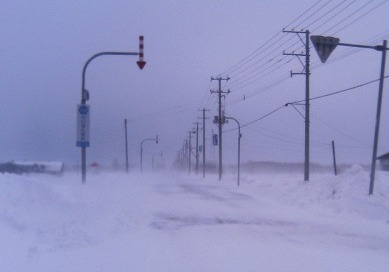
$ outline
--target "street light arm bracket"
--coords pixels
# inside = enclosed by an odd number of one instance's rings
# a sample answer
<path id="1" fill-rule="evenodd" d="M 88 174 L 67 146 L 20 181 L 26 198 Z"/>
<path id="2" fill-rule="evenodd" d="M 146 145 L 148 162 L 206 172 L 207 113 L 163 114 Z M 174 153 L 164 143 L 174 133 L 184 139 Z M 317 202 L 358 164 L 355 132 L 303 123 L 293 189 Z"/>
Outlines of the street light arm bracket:
<path id="1" fill-rule="evenodd" d="M 86 91 L 85 86 L 85 80 L 86 70 L 90 62 L 96 58 L 100 56 L 107 55 L 131 55 L 136 56 L 140 54 L 137 52 L 101 52 L 99 53 L 98 53 L 89 58 L 84 65 L 82 75 L 82 87 L 81 92 L 82 90 L 82 96 L 85 91 Z M 85 99 L 83 99 L 82 100 L 85 104 Z"/>

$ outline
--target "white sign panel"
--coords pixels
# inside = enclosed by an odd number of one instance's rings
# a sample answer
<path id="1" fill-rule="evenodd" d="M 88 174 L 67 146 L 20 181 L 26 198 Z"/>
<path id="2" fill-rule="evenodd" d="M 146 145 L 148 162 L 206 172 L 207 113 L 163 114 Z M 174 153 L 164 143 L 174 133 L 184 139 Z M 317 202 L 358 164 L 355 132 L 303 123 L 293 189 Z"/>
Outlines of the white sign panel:
<path id="1" fill-rule="evenodd" d="M 82 147 L 89 147 L 90 143 L 89 144 L 90 126 L 90 105 L 80 104 L 77 107 L 77 146 Z"/>

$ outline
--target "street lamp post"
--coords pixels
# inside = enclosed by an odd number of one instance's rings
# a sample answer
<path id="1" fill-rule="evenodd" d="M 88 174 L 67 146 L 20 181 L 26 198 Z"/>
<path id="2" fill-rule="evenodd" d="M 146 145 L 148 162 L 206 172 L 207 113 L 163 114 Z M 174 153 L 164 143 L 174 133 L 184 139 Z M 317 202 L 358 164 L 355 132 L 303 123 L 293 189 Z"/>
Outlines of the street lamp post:
<path id="1" fill-rule="evenodd" d="M 194 134 L 197 132 L 192 130 L 188 132 L 189 134 L 188 151 L 188 170 L 190 175 L 191 171 L 191 163 L 192 147 L 191 141 L 192 137 L 191 135 L 192 133 Z"/>
<path id="2" fill-rule="evenodd" d="M 127 128 L 127 119 L 124 120 L 125 132 L 125 150 L 126 166 L 126 171 L 128 174 L 129 169 L 128 152 L 128 145 Z"/>
<path id="3" fill-rule="evenodd" d="M 140 153 L 140 169 L 142 173 L 143 171 L 143 143 L 147 141 L 155 141 L 157 145 L 158 143 L 158 135 L 156 135 L 156 138 L 150 138 L 142 140 L 141 144 Z"/>
<path id="4" fill-rule="evenodd" d="M 241 133 L 241 128 L 240 124 L 237 119 L 236 119 L 232 117 L 226 117 L 224 118 L 232 120 L 236 122 L 238 126 L 238 187 L 240 184 L 240 146 L 242 134 Z"/>
<path id="5" fill-rule="evenodd" d="M 144 40 L 143 36 L 139 36 L 139 52 L 101 52 L 94 55 L 88 59 L 84 65 L 82 73 L 82 77 L 81 100 L 81 105 L 84 111 L 86 105 L 86 101 L 89 100 L 89 93 L 85 87 L 85 82 L 86 70 L 91 61 L 100 56 L 104 56 L 108 55 L 112 56 L 139 56 L 139 60 L 137 62 L 138 67 L 142 70 L 146 63 L 143 59 L 144 55 L 143 51 L 144 47 Z M 78 137 L 83 139 L 77 141 L 77 146 L 81 146 L 81 153 L 82 175 L 82 183 L 86 183 L 86 147 L 89 146 L 89 138 Z M 84 123 L 79 127 L 83 127 L 89 129 L 89 123 L 87 126 L 84 119 Z M 86 134 L 84 131 L 76 134 L 89 135 L 89 130 Z M 81 109 L 78 110 L 81 111 Z"/>
<path id="6" fill-rule="evenodd" d="M 375 127 L 374 139 L 371 169 L 370 178 L 369 195 L 373 194 L 377 154 L 378 141 L 380 124 L 380 120 L 382 100 L 384 79 L 386 57 L 387 45 L 387 40 L 384 40 L 382 45 L 372 46 L 353 44 L 343 43 L 339 43 L 339 39 L 333 37 L 315 36 L 311 36 L 311 40 L 320 58 L 323 63 L 327 60 L 332 51 L 334 50 L 337 45 L 342 46 L 354 47 L 363 48 L 373 49 L 382 52 L 381 67 L 380 73 L 379 88 L 377 107 Z"/>

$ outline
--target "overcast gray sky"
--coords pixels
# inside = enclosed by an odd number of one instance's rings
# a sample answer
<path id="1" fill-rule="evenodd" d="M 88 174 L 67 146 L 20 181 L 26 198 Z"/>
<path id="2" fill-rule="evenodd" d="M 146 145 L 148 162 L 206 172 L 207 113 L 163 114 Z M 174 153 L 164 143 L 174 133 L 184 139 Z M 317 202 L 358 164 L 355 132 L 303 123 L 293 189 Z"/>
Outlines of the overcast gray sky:
<path id="1" fill-rule="evenodd" d="M 211 95 L 209 90 L 217 88 L 217 82 L 210 82 L 211 76 L 230 76 L 230 81 L 222 86 L 232 92 L 224 98 L 226 115 L 236 117 L 243 125 L 255 120 L 288 102 L 304 99 L 305 85 L 304 76 L 289 77 L 290 71 L 301 72 L 302 66 L 296 57 L 282 55 L 283 51 L 303 52 L 303 45 L 296 34 L 284 34 L 281 29 L 310 30 L 313 35 L 336 35 L 342 42 L 373 45 L 380 44 L 389 37 L 389 1 L 327 1 L 289 0 L 208 1 L 53 1 L 1 0 L 0 5 L 1 18 L 0 31 L 1 76 L 0 111 L 0 161 L 19 160 L 58 160 L 76 164 L 80 162 L 80 149 L 76 147 L 76 106 L 80 101 L 82 67 L 89 57 L 101 51 L 123 51 L 138 52 L 138 35 L 144 35 L 146 67 L 141 72 L 136 65 L 137 57 L 104 56 L 96 59 L 89 65 L 86 75 L 86 88 L 90 91 L 91 119 L 91 146 L 87 151 L 87 161 L 110 164 L 115 158 L 124 163 L 124 118 L 129 119 L 130 162 L 138 165 L 140 142 L 144 139 L 159 135 L 161 144 L 146 143 L 145 158 L 162 151 L 168 163 L 175 157 L 189 131 L 201 115 L 201 108 L 208 108 L 207 139 L 218 129 L 211 121 L 217 110 L 216 95 Z M 377 98 L 378 82 L 346 93 L 311 102 L 311 157 L 313 162 L 331 164 L 331 141 L 335 139 L 339 162 L 370 163 Z M 304 121 L 295 109 L 288 107 L 242 129 L 242 161 L 291 161 L 302 162 L 304 158 Z M 311 53 L 311 97 L 341 90 L 379 78 L 381 54 L 374 50 L 337 47 L 326 64 L 321 64 L 313 47 Z M 388 82 L 385 87 L 378 154 L 389 152 Z M 234 162 L 236 157 L 237 131 L 225 132 L 225 161 Z M 207 156 L 210 160 L 217 160 L 217 149 L 211 147 Z M 225 124 L 224 130 L 236 127 L 233 123 Z"/>

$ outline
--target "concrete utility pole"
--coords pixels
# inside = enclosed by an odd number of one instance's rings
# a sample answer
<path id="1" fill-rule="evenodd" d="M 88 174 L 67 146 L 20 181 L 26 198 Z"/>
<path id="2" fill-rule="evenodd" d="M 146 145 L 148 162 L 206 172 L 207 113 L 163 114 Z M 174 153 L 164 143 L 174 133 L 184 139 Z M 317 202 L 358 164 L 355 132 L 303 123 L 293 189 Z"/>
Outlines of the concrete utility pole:
<path id="1" fill-rule="evenodd" d="M 218 81 L 218 91 L 215 91 L 211 90 L 211 93 L 218 93 L 219 108 L 218 109 L 219 113 L 218 116 L 218 120 L 219 140 L 219 180 L 221 180 L 222 174 L 222 125 L 224 124 L 225 120 L 223 116 L 222 115 L 222 111 L 221 98 L 223 93 L 229 93 L 230 91 L 223 92 L 221 89 L 221 81 L 227 81 L 230 79 L 229 77 L 223 78 L 219 76 L 215 78 L 211 76 L 211 81 L 216 80 Z"/>
<path id="2" fill-rule="evenodd" d="M 293 33 L 297 34 L 300 39 L 305 46 L 305 53 L 300 54 L 292 53 L 282 53 L 285 55 L 289 55 L 296 56 L 299 60 L 303 67 L 303 71 L 299 73 L 295 73 L 291 71 L 291 77 L 294 75 L 305 75 L 306 85 L 305 109 L 305 149 L 304 172 L 304 180 L 309 182 L 310 166 L 310 106 L 309 102 L 310 98 L 310 85 L 309 81 L 310 75 L 310 58 L 309 37 L 310 33 L 309 30 L 303 31 L 289 31 L 283 30 L 284 33 Z M 299 57 L 305 57 L 305 66 L 303 63 Z M 299 34 L 305 34 L 305 41 L 301 38 Z"/>
<path id="3" fill-rule="evenodd" d="M 196 160 L 196 166 L 195 171 L 196 169 L 196 174 L 198 174 L 199 163 L 198 148 L 199 150 L 198 140 L 198 136 L 199 124 L 200 123 L 196 122 L 196 154 L 195 152 Z"/>
<path id="4" fill-rule="evenodd" d="M 203 113 L 203 118 L 202 116 L 203 124 L 203 145 L 202 149 L 203 155 L 202 168 L 203 174 L 203 178 L 205 178 L 205 156 L 206 156 L 205 154 L 206 150 L 205 145 L 206 147 L 205 142 L 205 133 L 206 135 L 205 128 L 205 120 L 209 118 L 206 118 L 205 116 L 205 112 L 207 111 L 204 107 L 202 111 Z"/>
<path id="5" fill-rule="evenodd" d="M 193 132 L 191 129 L 188 133 L 189 133 L 189 138 L 188 153 L 188 168 L 190 174 L 191 172 L 191 157 L 192 153 L 191 138 L 192 138 L 191 135 Z"/>
<path id="6" fill-rule="evenodd" d="M 127 130 L 127 119 L 124 120 L 125 132 L 125 142 L 126 164 L 126 170 L 127 174 L 129 172 L 129 168 L 128 153 L 128 145 Z"/>

